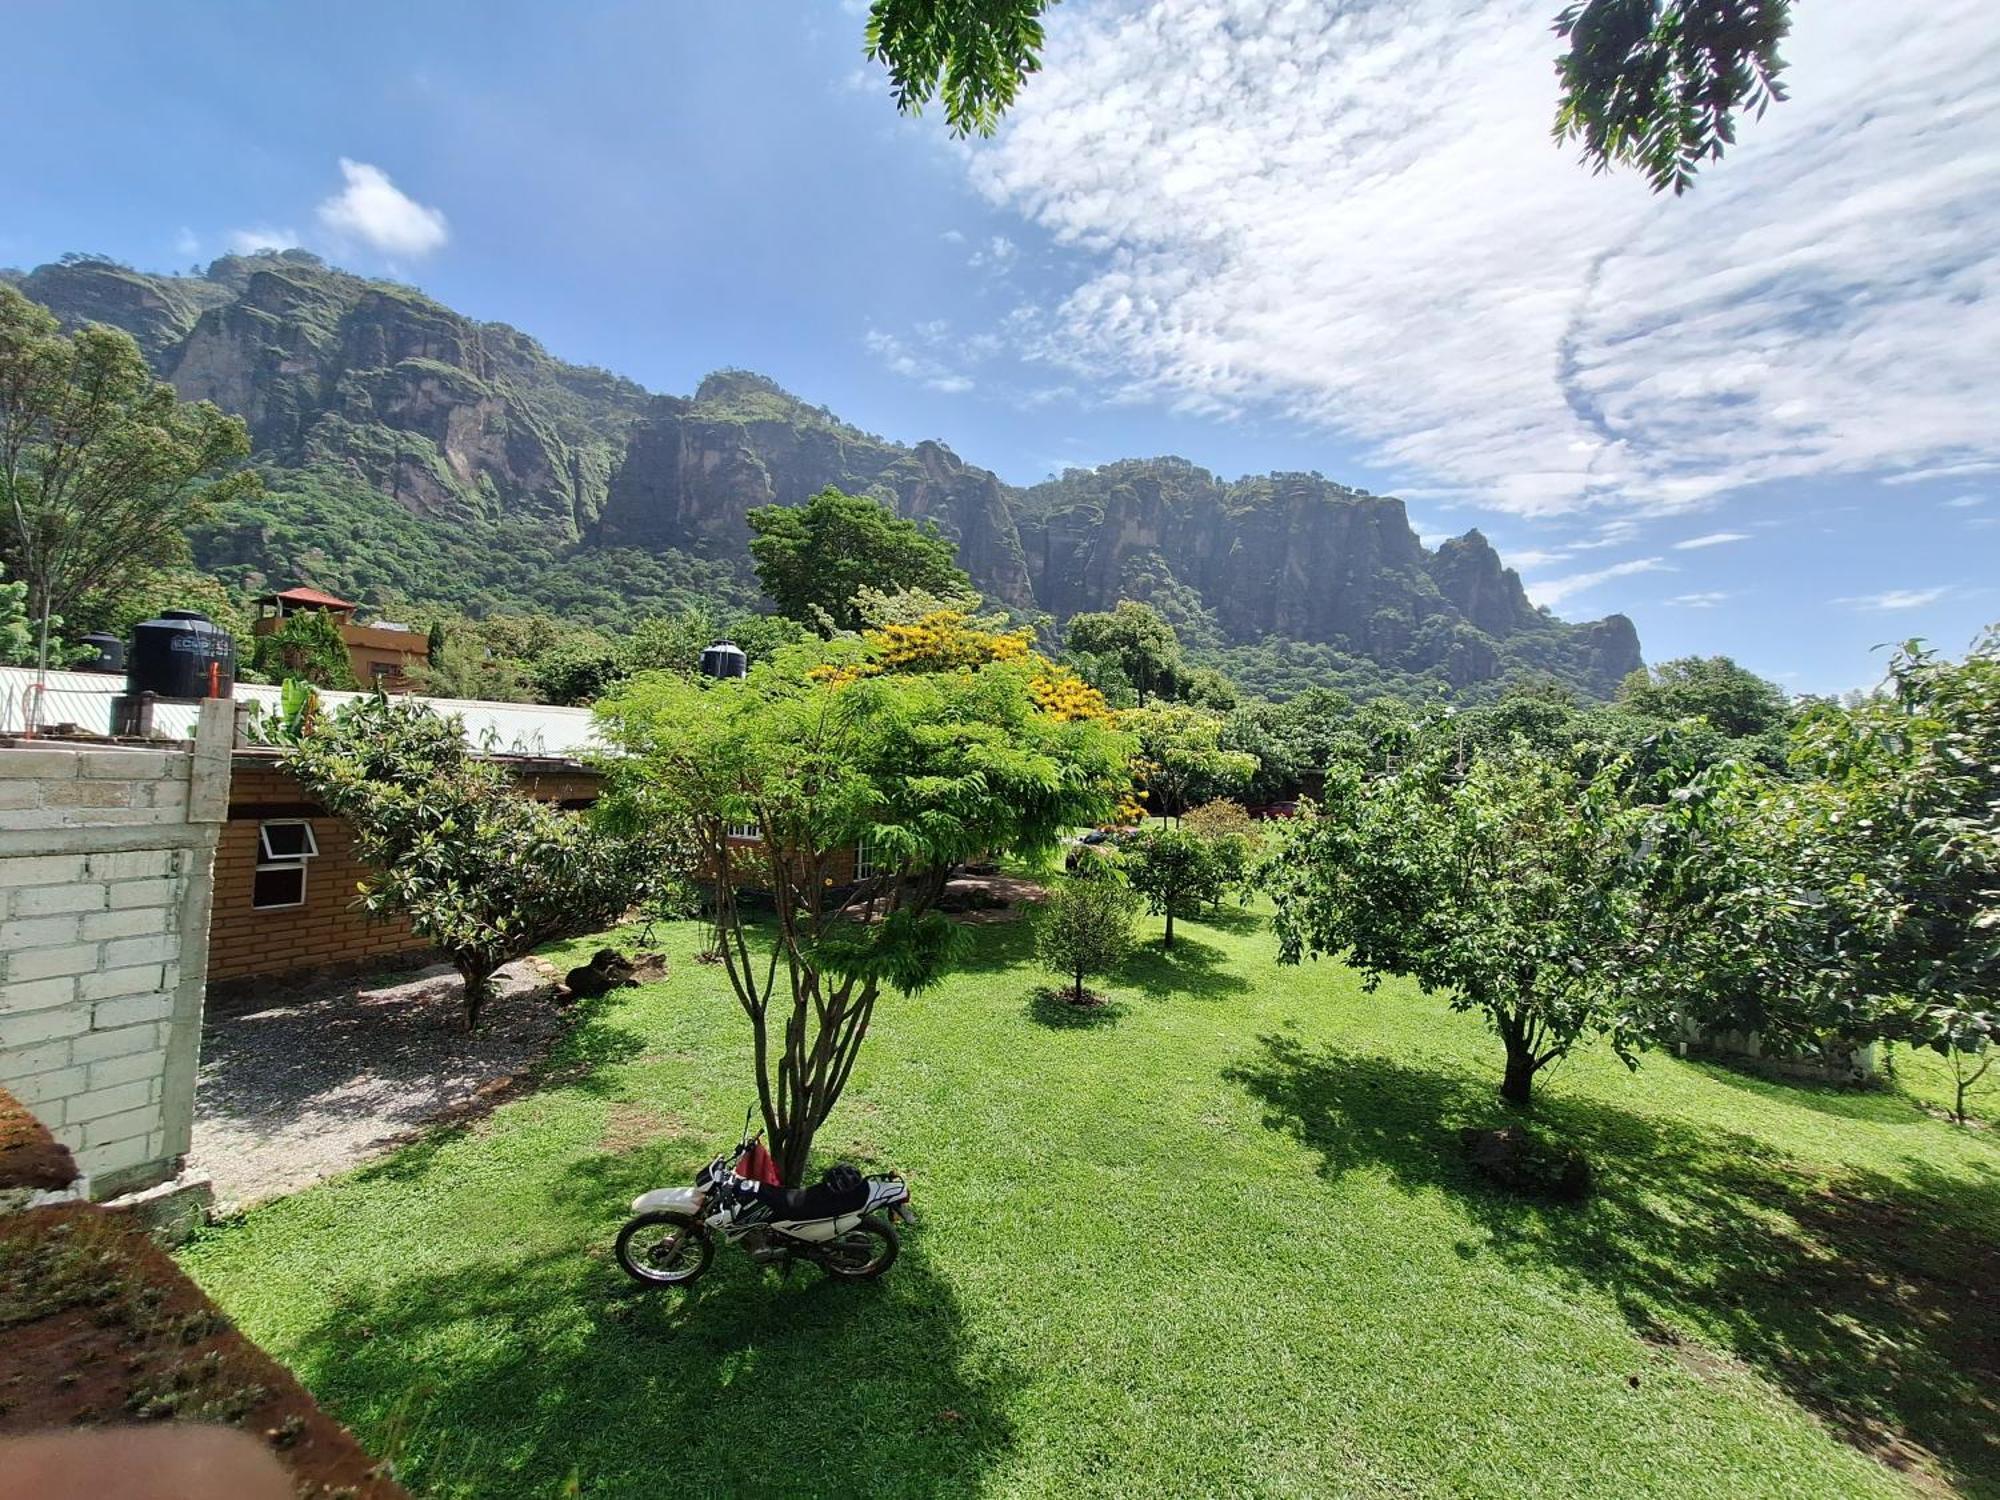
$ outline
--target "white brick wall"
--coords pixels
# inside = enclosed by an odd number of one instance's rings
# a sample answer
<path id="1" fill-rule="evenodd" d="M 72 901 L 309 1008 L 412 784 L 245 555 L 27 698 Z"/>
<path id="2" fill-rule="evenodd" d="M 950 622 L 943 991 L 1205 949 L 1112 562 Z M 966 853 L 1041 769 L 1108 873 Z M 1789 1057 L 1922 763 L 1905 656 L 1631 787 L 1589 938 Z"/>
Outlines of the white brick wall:
<path id="1" fill-rule="evenodd" d="M 0 1079 L 76 1156 L 80 1168 L 117 1190 L 169 1177 L 186 1148 L 207 941 L 208 884 L 216 829 L 212 821 L 190 822 L 190 780 L 204 774 L 190 745 L 163 747 L 0 744 Z M 224 801 L 205 785 L 196 800 L 206 810 Z"/>

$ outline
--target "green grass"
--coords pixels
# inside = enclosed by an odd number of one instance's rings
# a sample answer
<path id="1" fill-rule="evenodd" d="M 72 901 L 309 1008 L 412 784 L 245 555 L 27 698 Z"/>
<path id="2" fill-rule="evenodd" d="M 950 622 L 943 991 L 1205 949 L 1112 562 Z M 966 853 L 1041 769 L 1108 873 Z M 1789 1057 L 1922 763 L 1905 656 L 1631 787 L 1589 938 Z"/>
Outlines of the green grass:
<path id="1" fill-rule="evenodd" d="M 933 995 L 886 1002 L 823 1148 L 912 1176 L 922 1224 L 883 1283 L 841 1286 L 806 1268 L 786 1282 L 727 1248 L 694 1294 L 642 1292 L 627 1286 L 608 1249 L 635 1192 L 678 1181 L 731 1140 L 749 1096 L 744 1023 L 717 972 L 692 963 L 693 929 L 670 931 L 671 980 L 610 998 L 579 1024 L 539 1092 L 206 1235 L 185 1256 L 200 1281 L 422 1495 L 1564 1496 L 2000 1496 L 1995 1350 L 2000 1347 L 2000 1131 L 1951 1128 L 1904 1093 L 1857 1094 L 1788 1086 L 1653 1055 L 1635 1075 L 1593 1050 L 1548 1076 L 1537 1120 L 1593 1157 L 1600 1191 L 1585 1207 L 1530 1204 L 1486 1188 L 1461 1165 L 1455 1131 L 1496 1120 L 1497 1046 L 1477 1021 L 1393 983 L 1371 997 L 1338 965 L 1278 969 L 1261 917 L 1186 924 L 1172 957 L 1146 950 L 1113 985 L 1120 1008 L 1083 1026 L 1036 1004 L 1025 926 L 977 928 L 973 965 Z M 1906 1064 L 1905 1085 L 1935 1103 L 1936 1068 Z"/>

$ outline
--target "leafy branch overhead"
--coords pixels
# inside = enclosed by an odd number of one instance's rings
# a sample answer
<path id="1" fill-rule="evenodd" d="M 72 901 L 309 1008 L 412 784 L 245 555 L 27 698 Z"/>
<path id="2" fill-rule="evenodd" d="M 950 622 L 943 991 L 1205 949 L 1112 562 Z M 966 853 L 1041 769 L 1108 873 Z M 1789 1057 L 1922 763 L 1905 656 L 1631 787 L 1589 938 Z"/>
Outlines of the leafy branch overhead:
<path id="1" fill-rule="evenodd" d="M 1577 0 L 1558 15 L 1553 29 L 1570 44 L 1556 65 L 1562 89 L 1554 130 L 1557 142 L 1581 141 L 1584 161 L 1600 173 L 1617 164 L 1639 169 L 1656 191 L 1686 192 L 1701 164 L 1718 159 L 1735 140 L 1737 117 L 1745 109 L 1761 116 L 1770 103 L 1785 99 L 1778 48 L 1790 26 L 1790 0 Z M 913 115 L 940 99 L 954 136 L 991 135 L 1029 77 L 1040 69 L 1044 43 L 1042 17 L 1054 0 L 874 0 L 866 30 L 867 55 L 887 68 L 899 110 Z"/>
<path id="2" fill-rule="evenodd" d="M 1040 18 L 1054 0 L 873 0 L 866 30 L 867 56 L 887 67 L 899 110 L 914 115 L 934 99 L 941 99 L 954 136 L 991 135 L 1027 78 L 1039 69 L 1045 34 Z"/>
<path id="3" fill-rule="evenodd" d="M 1790 0 L 1578 0 L 1559 15 L 1554 28 L 1571 46 L 1556 65 L 1563 90 L 1554 130 L 1557 142 L 1581 141 L 1584 161 L 1599 173 L 1620 164 L 1640 169 L 1655 191 L 1686 192 L 1701 164 L 1718 159 L 1735 142 L 1737 114 L 1747 109 L 1760 118 L 1771 103 L 1786 98 L 1778 49 L 1790 26 Z"/>

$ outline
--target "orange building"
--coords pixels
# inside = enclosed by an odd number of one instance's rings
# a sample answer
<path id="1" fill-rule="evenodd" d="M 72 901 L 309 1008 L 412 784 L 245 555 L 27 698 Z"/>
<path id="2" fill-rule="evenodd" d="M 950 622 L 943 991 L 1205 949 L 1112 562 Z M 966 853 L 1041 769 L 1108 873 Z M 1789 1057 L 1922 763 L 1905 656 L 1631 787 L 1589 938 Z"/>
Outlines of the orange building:
<path id="1" fill-rule="evenodd" d="M 428 635 L 407 625 L 379 621 L 363 624 L 353 618 L 360 606 L 315 589 L 296 587 L 261 596 L 256 602 L 260 613 L 253 625 L 254 635 L 271 635 L 287 617 L 303 611 L 318 611 L 333 615 L 347 649 L 353 676 L 364 687 L 380 686 L 391 692 L 407 688 L 409 667 L 429 660 Z"/>

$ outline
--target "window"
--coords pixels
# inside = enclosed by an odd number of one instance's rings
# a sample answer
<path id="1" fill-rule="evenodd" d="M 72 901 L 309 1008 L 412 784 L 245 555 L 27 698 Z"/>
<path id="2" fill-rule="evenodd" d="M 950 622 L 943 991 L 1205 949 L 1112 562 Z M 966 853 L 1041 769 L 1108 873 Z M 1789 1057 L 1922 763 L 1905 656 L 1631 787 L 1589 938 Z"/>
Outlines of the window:
<path id="1" fill-rule="evenodd" d="M 752 821 L 731 823 L 726 826 L 726 837 L 737 839 L 756 840 L 761 839 L 761 831 L 757 822 Z"/>
<path id="2" fill-rule="evenodd" d="M 370 664 L 370 671 L 372 679 L 379 680 L 396 677 L 401 675 L 399 664 L 394 662 L 375 661 Z"/>
<path id="3" fill-rule="evenodd" d="M 259 828 L 259 861 L 253 874 L 252 904 L 255 909 L 272 909 L 302 906 L 305 902 L 308 862 L 319 853 L 311 823 L 300 819 L 262 821 Z"/>
<path id="4" fill-rule="evenodd" d="M 855 862 L 855 880 L 860 881 L 870 880 L 882 872 L 875 861 L 875 852 L 870 838 L 865 834 L 857 846 Z"/>
<path id="5" fill-rule="evenodd" d="M 315 836 L 311 824 L 304 820 L 264 821 L 260 826 L 260 852 L 262 863 L 315 857 L 318 853 Z"/>

